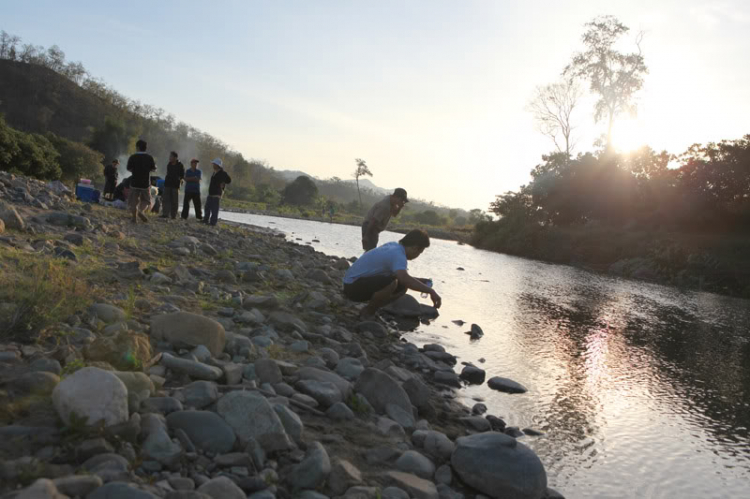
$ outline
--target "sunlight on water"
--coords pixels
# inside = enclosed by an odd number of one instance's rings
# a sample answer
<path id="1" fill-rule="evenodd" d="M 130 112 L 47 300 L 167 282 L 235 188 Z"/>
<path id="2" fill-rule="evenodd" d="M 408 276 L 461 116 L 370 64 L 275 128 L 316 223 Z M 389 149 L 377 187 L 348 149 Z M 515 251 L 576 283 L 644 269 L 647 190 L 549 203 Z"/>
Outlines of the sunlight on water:
<path id="1" fill-rule="evenodd" d="M 747 497 L 750 486 L 750 318 L 750 302 L 703 293 L 684 292 L 667 287 L 606 277 L 571 268 L 486 252 L 452 242 L 435 240 L 420 258 L 410 263 L 410 272 L 420 277 L 432 277 L 444 301 L 440 319 L 405 336 L 418 345 L 438 341 L 450 352 L 487 370 L 487 377 L 498 375 L 517 380 L 530 390 L 524 395 L 509 395 L 491 391 L 485 386 L 464 388 L 460 392 L 467 405 L 473 405 L 475 396 L 484 400 L 492 414 L 502 417 L 511 425 L 545 431 L 544 437 L 523 437 L 523 441 L 537 451 L 548 472 L 550 485 L 572 498 L 602 498 Z M 360 255 L 359 227 L 227 213 L 222 218 L 282 230 L 301 244 L 320 239 L 313 247 L 328 254 L 347 257 Z M 481 325 L 486 335 L 473 343 L 464 333 L 472 322 Z M 381 234 L 381 243 L 400 239 L 401 234 Z M 450 321 L 462 318 L 470 324 L 460 328 Z"/>

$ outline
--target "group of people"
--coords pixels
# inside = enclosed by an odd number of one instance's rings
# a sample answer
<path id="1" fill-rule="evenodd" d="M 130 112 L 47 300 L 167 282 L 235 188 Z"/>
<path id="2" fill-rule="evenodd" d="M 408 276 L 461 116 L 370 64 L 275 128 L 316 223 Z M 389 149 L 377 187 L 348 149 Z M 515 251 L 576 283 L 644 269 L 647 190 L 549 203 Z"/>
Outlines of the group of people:
<path id="1" fill-rule="evenodd" d="M 117 185 L 119 160 L 115 159 L 104 170 L 105 180 L 104 198 L 109 201 L 125 203 L 131 214 L 132 223 L 137 223 L 139 219 L 143 222 L 148 222 L 147 211 L 153 209 L 158 211 L 160 204 L 162 212 L 161 219 L 176 219 L 178 212 L 180 188 L 185 185 L 181 218 L 187 221 L 192 201 L 196 218 L 202 222 L 211 225 L 217 224 L 221 201 L 226 185 L 231 184 L 231 178 L 224 169 L 221 158 L 214 159 L 211 163 L 213 172 L 210 178 L 206 202 L 202 213 L 201 193 L 202 171 L 198 168 L 199 160 L 194 158 L 190 162 L 190 168 L 186 170 L 178 158 L 178 154 L 174 150 L 170 153 L 162 188 L 157 187 L 158 177 L 151 176 L 156 170 L 155 160 L 147 151 L 147 142 L 141 139 L 136 142 L 136 153 L 129 157 L 126 168 L 132 174 Z M 161 203 L 157 203 L 151 199 L 159 195 L 160 191 Z"/>
<path id="2" fill-rule="evenodd" d="M 435 307 L 440 308 L 442 301 L 440 295 L 431 287 L 429 279 L 412 277 L 407 271 L 408 261 L 418 258 L 431 243 L 426 231 L 419 229 L 412 230 L 397 242 L 391 242 L 378 246 L 379 234 L 386 229 L 391 218 L 397 216 L 408 201 L 407 192 L 402 188 L 397 188 L 392 194 L 373 205 L 366 215 L 362 225 L 362 246 L 365 253 L 355 261 L 345 274 L 343 281 L 343 291 L 345 296 L 353 301 L 367 304 L 360 312 L 360 318 L 364 320 L 374 317 L 379 309 L 403 296 L 408 289 L 429 295 Z"/>
<path id="3" fill-rule="evenodd" d="M 343 294 L 352 301 L 366 303 L 360 312 L 360 319 L 373 318 L 379 309 L 403 296 L 409 289 L 429 295 L 435 307 L 440 308 L 442 301 L 440 295 L 432 288 L 429 279 L 412 277 L 408 272 L 408 261 L 418 258 L 430 244 L 430 239 L 426 231 L 419 229 L 412 230 L 397 242 L 391 242 L 378 246 L 380 233 L 386 229 L 392 217 L 397 216 L 409 201 L 406 190 L 397 187 L 394 192 L 372 206 L 362 224 L 362 247 L 365 252 L 347 271 L 343 280 Z M 162 190 L 161 217 L 175 219 L 178 212 L 179 191 L 185 183 L 181 218 L 187 220 L 191 201 L 194 206 L 196 218 L 207 224 L 216 225 L 222 196 L 226 185 L 231 183 L 231 178 L 223 168 L 222 160 L 218 158 L 212 161 L 213 172 L 210 179 L 204 212 L 201 216 L 201 189 L 202 173 L 197 159 L 190 160 L 190 168 L 186 170 L 178 158 L 178 154 L 173 151 L 170 155 Z M 104 171 L 106 180 L 103 197 L 110 201 L 127 201 L 133 223 L 149 221 L 145 212 L 151 208 L 154 185 L 152 174 L 156 169 L 154 158 L 146 152 L 148 143 L 140 139 L 136 144 L 137 151 L 129 158 L 126 168 L 132 174 L 118 185 L 117 180 L 119 161 L 115 159 Z"/>

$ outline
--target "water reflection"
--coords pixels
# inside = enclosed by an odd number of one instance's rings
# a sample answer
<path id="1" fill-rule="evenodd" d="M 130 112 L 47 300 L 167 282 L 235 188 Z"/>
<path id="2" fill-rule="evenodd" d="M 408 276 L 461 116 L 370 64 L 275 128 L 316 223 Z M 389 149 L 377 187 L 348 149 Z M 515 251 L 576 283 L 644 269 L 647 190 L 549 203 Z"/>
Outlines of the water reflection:
<path id="1" fill-rule="evenodd" d="M 444 303 L 440 317 L 430 325 L 421 325 L 406 338 L 418 344 L 439 341 L 462 360 L 483 366 L 489 376 L 499 375 L 513 378 L 529 388 L 528 394 L 511 396 L 475 386 L 460 391 L 470 405 L 472 396 L 483 398 L 493 414 L 504 417 L 509 424 L 540 429 L 547 434 L 539 438 L 524 438 L 538 453 L 548 470 L 551 485 L 571 497 L 745 497 L 750 489 L 750 302 L 701 293 L 690 293 L 655 285 L 614 279 L 569 268 L 485 252 L 443 241 L 434 241 L 428 252 L 409 264 L 414 274 L 434 278 Z M 244 217 L 249 221 L 293 232 L 305 242 L 315 237 L 323 242 L 314 246 L 327 253 L 347 257 L 359 254 L 359 228 L 264 217 Z M 473 343 L 463 333 L 473 321 L 486 331 L 482 339 Z M 384 233 L 382 242 L 398 240 L 401 235 Z M 468 324 L 460 328 L 450 321 L 463 318 Z"/>

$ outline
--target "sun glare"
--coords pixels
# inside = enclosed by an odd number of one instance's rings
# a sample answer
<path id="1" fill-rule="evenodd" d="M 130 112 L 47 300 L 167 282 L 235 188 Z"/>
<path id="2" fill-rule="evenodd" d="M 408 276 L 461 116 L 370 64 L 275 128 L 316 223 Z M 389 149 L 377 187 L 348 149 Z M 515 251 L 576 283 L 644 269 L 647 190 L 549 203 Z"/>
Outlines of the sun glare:
<path id="1" fill-rule="evenodd" d="M 646 136 L 646 131 L 644 126 L 636 119 L 624 119 L 619 122 L 616 122 L 613 128 L 612 139 L 615 148 L 623 152 L 628 152 L 639 148 L 648 143 Z"/>

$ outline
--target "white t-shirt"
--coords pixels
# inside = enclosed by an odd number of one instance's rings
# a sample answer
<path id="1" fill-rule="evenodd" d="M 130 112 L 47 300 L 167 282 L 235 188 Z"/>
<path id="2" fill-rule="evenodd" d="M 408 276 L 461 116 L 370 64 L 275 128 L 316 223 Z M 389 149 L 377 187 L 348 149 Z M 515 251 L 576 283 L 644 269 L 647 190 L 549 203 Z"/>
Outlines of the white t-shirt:
<path id="1" fill-rule="evenodd" d="M 390 242 L 366 252 L 347 270 L 343 280 L 344 284 L 351 284 L 359 278 L 383 275 L 394 275 L 398 270 L 407 270 L 407 260 L 404 246 L 397 242 Z"/>

